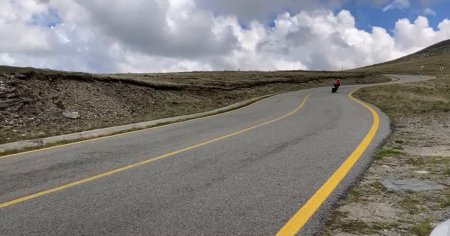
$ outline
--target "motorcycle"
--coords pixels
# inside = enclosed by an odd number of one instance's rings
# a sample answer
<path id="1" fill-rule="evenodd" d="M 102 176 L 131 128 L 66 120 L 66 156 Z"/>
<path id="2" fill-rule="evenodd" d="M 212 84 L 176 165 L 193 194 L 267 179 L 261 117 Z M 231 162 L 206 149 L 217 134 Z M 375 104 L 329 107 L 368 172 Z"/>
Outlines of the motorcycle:
<path id="1" fill-rule="evenodd" d="M 339 85 L 335 84 L 334 84 L 332 89 L 332 93 L 336 93 L 339 87 Z"/>

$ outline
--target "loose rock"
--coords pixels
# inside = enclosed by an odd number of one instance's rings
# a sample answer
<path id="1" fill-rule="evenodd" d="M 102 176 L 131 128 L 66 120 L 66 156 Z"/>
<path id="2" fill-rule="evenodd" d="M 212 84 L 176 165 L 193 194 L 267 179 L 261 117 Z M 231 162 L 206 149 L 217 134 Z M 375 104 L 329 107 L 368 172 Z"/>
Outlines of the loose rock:
<path id="1" fill-rule="evenodd" d="M 444 186 L 437 183 L 433 181 L 416 179 L 410 179 L 398 180 L 386 178 L 381 181 L 381 183 L 387 190 L 392 191 L 405 191 L 416 192 L 433 191 L 440 190 L 444 189 Z"/>
<path id="2" fill-rule="evenodd" d="M 66 111 L 62 113 L 63 116 L 69 118 L 73 119 L 77 119 L 81 117 L 80 116 L 78 112 L 72 112 Z"/>
<path id="3" fill-rule="evenodd" d="M 19 73 L 16 72 L 14 75 L 16 78 L 21 79 L 27 78 L 27 76 L 23 74 Z"/>
<path id="4" fill-rule="evenodd" d="M 397 216 L 400 212 L 399 210 L 392 207 L 386 203 L 378 203 L 371 202 L 362 204 L 358 203 L 352 203 L 341 207 L 337 210 L 346 214 L 346 219 L 351 220 L 359 220 L 366 223 L 379 222 L 388 223 L 397 220 Z"/>

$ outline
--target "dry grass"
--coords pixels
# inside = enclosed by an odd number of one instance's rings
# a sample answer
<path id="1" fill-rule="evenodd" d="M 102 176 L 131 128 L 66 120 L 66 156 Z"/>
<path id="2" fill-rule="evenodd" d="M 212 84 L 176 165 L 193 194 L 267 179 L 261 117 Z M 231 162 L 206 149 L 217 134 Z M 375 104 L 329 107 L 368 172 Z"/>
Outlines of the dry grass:
<path id="1" fill-rule="evenodd" d="M 268 72 L 260 71 L 224 71 L 202 72 L 159 73 L 141 73 L 105 74 L 93 74 L 77 72 L 69 72 L 40 69 L 26 67 L 24 68 L 4 66 L 0 66 L 0 73 L 10 74 L 19 73 L 23 74 L 27 77 L 57 77 L 71 80 L 86 81 L 118 82 L 149 87 L 162 90 L 196 90 L 207 89 L 230 90 L 250 88 L 276 84 L 296 84 L 300 83 L 311 84 L 315 84 L 322 83 L 325 79 L 329 82 L 337 79 L 341 79 L 347 84 L 364 84 L 378 82 L 387 80 L 381 78 L 379 73 L 368 71 L 348 71 L 344 72 L 340 71 L 272 71 Z"/>
<path id="2" fill-rule="evenodd" d="M 450 40 L 448 40 L 434 45 L 414 54 L 399 59 L 384 63 L 354 70 L 356 72 L 372 72 L 402 74 L 416 74 L 433 75 L 439 78 L 427 82 L 380 86 L 362 89 L 355 95 L 378 106 L 392 117 L 415 113 L 431 113 L 450 112 Z M 444 69 L 441 73 L 440 67 L 444 65 Z M 425 67 L 421 70 L 421 66 Z"/>
<path id="3" fill-rule="evenodd" d="M 449 54 L 444 54 L 430 57 L 411 59 L 400 61 L 392 62 L 384 64 L 378 65 L 352 70 L 352 71 L 365 72 L 381 72 L 391 74 L 411 74 L 418 75 L 416 74 L 433 75 L 441 75 L 439 67 L 444 64 L 444 69 L 443 74 L 450 74 Z M 423 70 L 421 70 L 421 65 L 425 66 Z"/>
<path id="4" fill-rule="evenodd" d="M 223 72 L 195 72 L 173 73 L 139 74 L 118 74 L 102 75 L 98 78 L 105 79 L 111 79 L 129 82 L 141 83 L 156 88 L 168 88 L 172 87 L 176 89 L 208 89 L 231 90 L 258 87 L 274 84 L 295 84 L 299 83 L 312 84 L 317 84 L 323 82 L 324 80 L 331 81 L 335 79 L 342 79 L 346 84 L 362 83 L 372 83 L 376 81 L 380 81 L 379 73 L 373 72 L 325 72 L 317 71 L 313 72 L 305 71 L 277 71 L 271 72 L 249 71 L 239 72 L 225 71 Z"/>
<path id="5" fill-rule="evenodd" d="M 376 105 L 393 118 L 413 113 L 435 113 L 450 112 L 450 77 L 446 75 L 444 76 L 438 76 L 437 79 L 425 82 L 405 84 L 378 86 L 359 90 L 355 95 L 360 98 Z"/>

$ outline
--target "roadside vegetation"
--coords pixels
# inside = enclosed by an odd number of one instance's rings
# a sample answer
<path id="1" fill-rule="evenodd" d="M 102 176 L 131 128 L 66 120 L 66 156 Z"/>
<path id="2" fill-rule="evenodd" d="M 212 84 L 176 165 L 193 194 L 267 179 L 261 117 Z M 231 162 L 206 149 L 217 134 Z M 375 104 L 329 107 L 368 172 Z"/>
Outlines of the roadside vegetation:
<path id="1" fill-rule="evenodd" d="M 434 80 L 425 82 L 383 86 L 379 86 L 372 88 L 365 88 L 358 91 L 355 95 L 376 105 L 391 116 L 393 118 L 398 118 L 405 115 L 423 114 L 428 113 L 432 114 L 445 113 L 450 111 L 450 81 L 448 76 L 438 76 L 438 78 Z"/>
<path id="2" fill-rule="evenodd" d="M 361 89 L 354 95 L 381 108 L 391 119 L 394 131 L 382 149 L 373 157 L 374 161 L 359 183 L 357 183 L 337 205 L 335 212 L 329 216 L 322 234 L 330 235 L 428 235 L 437 224 L 450 218 L 450 80 L 450 64 L 450 41 L 446 41 L 407 57 L 387 63 L 361 69 L 357 71 L 377 71 L 385 73 L 414 74 L 420 73 L 437 76 L 434 80 L 424 82 L 379 86 Z M 407 181 L 414 183 L 422 183 L 426 187 L 441 186 L 435 190 L 414 191 L 401 191 L 388 188 L 382 183 L 386 180 Z M 423 63 L 427 69 L 422 72 L 417 70 Z M 440 67 L 446 63 L 447 68 L 441 72 Z"/>

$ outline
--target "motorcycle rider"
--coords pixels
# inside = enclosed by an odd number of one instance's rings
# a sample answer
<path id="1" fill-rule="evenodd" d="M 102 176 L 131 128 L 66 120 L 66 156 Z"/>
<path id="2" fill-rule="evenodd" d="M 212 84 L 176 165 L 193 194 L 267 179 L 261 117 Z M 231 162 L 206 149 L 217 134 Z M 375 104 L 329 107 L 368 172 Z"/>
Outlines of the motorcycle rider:
<path id="1" fill-rule="evenodd" d="M 332 93 L 336 93 L 341 84 L 339 79 L 336 79 L 333 83 Z"/>
<path id="2" fill-rule="evenodd" d="M 340 84 L 340 79 L 336 79 L 333 84 L 336 89 L 340 87 L 341 83 Z"/>

